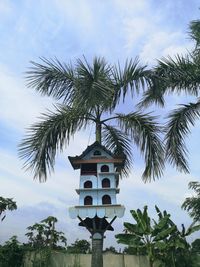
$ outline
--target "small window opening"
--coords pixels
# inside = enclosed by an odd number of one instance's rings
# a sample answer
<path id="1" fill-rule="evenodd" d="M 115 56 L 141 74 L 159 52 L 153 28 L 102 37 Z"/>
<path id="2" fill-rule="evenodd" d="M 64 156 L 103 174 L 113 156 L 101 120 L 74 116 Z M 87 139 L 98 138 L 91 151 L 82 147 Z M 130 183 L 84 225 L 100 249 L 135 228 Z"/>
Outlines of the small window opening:
<path id="1" fill-rule="evenodd" d="M 92 182 L 90 181 L 86 181 L 84 184 L 84 188 L 92 188 Z"/>
<path id="2" fill-rule="evenodd" d="M 107 204 L 111 204 L 111 197 L 108 195 L 104 195 L 102 198 L 102 203 L 103 205 Z"/>
<path id="3" fill-rule="evenodd" d="M 84 205 L 92 205 L 93 204 L 93 200 L 91 196 L 86 196 L 84 199 Z"/>
<path id="4" fill-rule="evenodd" d="M 101 172 L 109 172 L 109 167 L 107 165 L 103 165 L 101 168 Z"/>
<path id="5" fill-rule="evenodd" d="M 108 178 L 104 178 L 102 181 L 102 188 L 110 188 L 110 180 Z"/>
<path id="6" fill-rule="evenodd" d="M 97 150 L 95 150 L 93 154 L 95 156 L 100 156 L 101 155 L 101 151 Z"/>

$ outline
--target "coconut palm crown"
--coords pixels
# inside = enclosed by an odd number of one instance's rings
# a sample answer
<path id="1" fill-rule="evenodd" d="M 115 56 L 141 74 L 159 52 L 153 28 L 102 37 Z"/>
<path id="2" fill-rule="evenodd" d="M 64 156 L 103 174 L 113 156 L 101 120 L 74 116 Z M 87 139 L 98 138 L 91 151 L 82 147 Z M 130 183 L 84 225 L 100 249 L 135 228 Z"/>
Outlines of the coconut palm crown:
<path id="1" fill-rule="evenodd" d="M 190 129 L 194 124 L 196 119 L 200 118 L 200 100 L 199 96 L 200 90 L 200 20 L 196 20 L 191 22 L 189 26 L 190 28 L 189 34 L 195 45 L 194 49 L 185 56 L 177 54 L 175 58 L 169 57 L 159 60 L 157 65 L 150 74 L 151 78 L 151 82 L 148 89 L 145 93 L 144 97 L 140 104 L 144 107 L 154 103 L 164 106 L 165 104 L 165 100 L 164 96 L 168 93 L 178 93 L 184 92 L 188 95 L 196 97 L 196 101 L 187 104 L 183 104 L 168 114 L 168 120 L 166 124 L 165 146 L 166 157 L 172 165 L 176 166 L 179 171 L 189 172 L 189 167 L 187 159 L 188 153 L 185 142 L 185 137 L 190 133 Z"/>
<path id="2" fill-rule="evenodd" d="M 133 161 L 132 152 L 132 143 L 138 146 L 145 159 L 145 168 L 143 174 L 144 181 L 154 179 L 161 176 L 164 167 L 163 156 L 164 152 L 159 135 L 160 128 L 151 114 L 136 110 L 125 114 L 116 112 L 116 108 L 124 102 L 128 91 L 130 95 L 138 94 L 149 82 L 149 72 L 145 66 L 140 66 L 138 59 L 127 61 L 123 69 L 120 65 L 110 65 L 102 58 L 95 58 L 90 65 L 85 58 L 77 60 L 75 64 L 64 64 L 57 60 L 49 60 L 42 58 L 40 63 L 32 62 L 32 66 L 27 73 L 28 86 L 33 88 L 41 94 L 54 97 L 58 103 L 55 107 L 55 111 L 49 111 L 43 115 L 41 121 L 35 124 L 30 127 L 27 134 L 21 143 L 19 149 L 20 157 L 24 159 L 25 163 L 25 167 L 32 170 L 35 178 L 45 182 L 47 175 L 53 171 L 55 162 L 55 158 L 57 151 L 62 151 L 75 133 L 88 127 L 91 123 L 95 125 L 96 131 L 96 141 L 105 146 L 115 154 L 125 156 L 125 161 L 124 165 L 120 172 L 126 175 L 129 173 Z"/>

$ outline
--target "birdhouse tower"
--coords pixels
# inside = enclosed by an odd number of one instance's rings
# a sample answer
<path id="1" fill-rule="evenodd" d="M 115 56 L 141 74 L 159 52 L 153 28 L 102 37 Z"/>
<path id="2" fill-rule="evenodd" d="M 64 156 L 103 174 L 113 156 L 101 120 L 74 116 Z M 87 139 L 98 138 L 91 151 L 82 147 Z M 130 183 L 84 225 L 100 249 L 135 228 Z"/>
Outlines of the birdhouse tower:
<path id="1" fill-rule="evenodd" d="M 76 206 L 69 209 L 69 213 L 71 218 L 76 218 L 78 217 L 81 221 L 80 225 L 85 226 L 85 227 L 91 224 L 91 219 L 95 218 L 97 224 L 100 218 L 105 218 L 101 224 L 102 230 L 112 230 L 112 228 L 106 220 L 106 218 L 112 218 L 121 217 L 124 215 L 125 207 L 117 203 L 117 197 L 116 197 L 119 192 L 118 183 L 119 185 L 119 174 L 118 170 L 123 166 L 124 162 L 124 158 L 114 155 L 108 150 L 97 142 L 95 142 L 90 146 L 79 156 L 69 157 L 69 161 L 74 169 L 80 169 L 80 179 L 79 188 L 75 190 L 79 196 L 79 204 Z"/>

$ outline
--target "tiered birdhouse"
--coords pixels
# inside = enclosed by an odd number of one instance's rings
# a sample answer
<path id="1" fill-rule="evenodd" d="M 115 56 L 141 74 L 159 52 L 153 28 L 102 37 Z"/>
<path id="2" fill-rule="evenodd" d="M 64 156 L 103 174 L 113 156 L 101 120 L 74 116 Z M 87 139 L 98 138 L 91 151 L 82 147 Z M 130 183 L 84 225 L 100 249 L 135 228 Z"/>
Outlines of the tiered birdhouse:
<path id="1" fill-rule="evenodd" d="M 89 146 L 80 156 L 70 157 L 69 156 L 69 160 L 72 165 L 74 169 L 80 169 L 80 180 L 79 189 L 76 189 L 76 191 L 79 196 L 79 205 L 74 207 L 70 208 L 69 212 L 71 218 L 95 218 L 93 217 L 101 218 L 105 218 L 122 217 L 124 214 L 124 206 L 117 204 L 117 200 L 116 196 L 119 192 L 118 184 L 119 180 L 119 174 L 117 170 L 122 166 L 124 162 L 124 158 L 114 155 L 108 150 L 97 142 L 96 142 Z"/>

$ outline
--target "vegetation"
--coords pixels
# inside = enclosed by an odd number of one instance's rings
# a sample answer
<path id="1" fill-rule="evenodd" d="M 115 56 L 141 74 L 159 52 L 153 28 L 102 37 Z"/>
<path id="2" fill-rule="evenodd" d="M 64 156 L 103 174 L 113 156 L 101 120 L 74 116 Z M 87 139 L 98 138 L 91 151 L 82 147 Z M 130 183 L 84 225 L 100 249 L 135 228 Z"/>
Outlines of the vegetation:
<path id="1" fill-rule="evenodd" d="M 21 267 L 23 262 L 24 253 L 24 249 L 23 245 L 20 244 L 17 239 L 17 236 L 13 236 L 2 246 L 0 246 L 0 266 L 3 267 Z"/>
<path id="2" fill-rule="evenodd" d="M 185 238 L 192 233 L 200 229 L 200 225 L 196 226 L 193 224 L 186 230 L 183 224 L 181 230 L 175 225 L 166 211 L 162 212 L 156 207 L 158 217 L 158 221 L 151 219 L 148 215 L 148 208 L 145 206 L 143 211 L 139 210 L 133 211 L 131 213 L 136 222 L 135 224 L 128 223 L 124 223 L 125 229 L 125 233 L 117 235 L 118 242 L 129 246 L 123 250 L 125 254 L 140 255 L 148 255 L 152 267 L 155 262 L 160 262 L 160 267 L 196 267 L 196 263 L 192 264 L 200 250 L 200 243 L 198 238 L 190 245 Z M 29 232 L 25 235 L 28 237 L 28 241 L 25 245 L 19 243 L 16 236 L 14 236 L 3 245 L 0 246 L 0 267 L 22 267 L 25 258 L 32 263 L 34 267 L 49 267 L 53 251 L 58 251 L 66 253 L 79 254 L 85 254 L 90 253 L 90 243 L 86 240 L 77 240 L 66 248 L 66 238 L 57 238 L 63 236 L 63 232 L 57 232 L 55 226 L 57 219 L 52 216 L 48 217 L 40 222 L 28 227 Z M 73 266 L 80 266 L 80 260 L 77 254 Z M 112 246 L 104 250 L 117 253 L 116 249 Z M 64 246 L 60 246 L 61 242 Z"/>
<path id="3" fill-rule="evenodd" d="M 188 211 L 190 216 L 194 219 L 195 222 L 200 221 L 200 183 L 198 182 L 190 182 L 189 185 L 189 189 L 193 189 L 195 191 L 196 195 L 191 197 L 187 197 L 182 205 L 182 208 L 187 211 Z"/>
<path id="4" fill-rule="evenodd" d="M 73 254 L 87 254 L 91 252 L 90 243 L 86 240 L 78 240 L 78 239 L 74 242 L 76 243 L 70 244 L 72 245 L 67 247 L 67 252 Z"/>
<path id="5" fill-rule="evenodd" d="M 20 144 L 20 157 L 25 160 L 25 167 L 32 170 L 35 178 L 37 178 L 41 181 L 47 179 L 48 172 L 50 173 L 54 168 L 56 152 L 63 150 L 66 145 L 70 142 L 72 136 L 77 132 L 86 128 L 91 124 L 95 124 L 96 140 L 104 145 L 115 154 L 121 155 L 125 157 L 125 163 L 123 169 L 119 170 L 127 175 L 130 169 L 133 159 L 131 146 L 132 142 L 138 147 L 144 156 L 146 165 L 143 174 L 143 179 L 147 181 L 161 176 L 164 167 L 163 156 L 164 151 L 159 136 L 160 128 L 152 115 L 146 113 L 142 113 L 141 109 L 137 109 L 125 114 L 117 111 L 118 104 L 124 101 L 128 92 L 132 94 L 139 94 L 140 90 L 144 88 L 149 81 L 149 72 L 145 66 L 140 66 L 138 60 L 132 61 L 127 61 L 124 68 L 110 65 L 102 58 L 94 58 L 93 63 L 89 64 L 86 59 L 82 60 L 78 59 L 75 66 L 64 64 L 57 60 L 51 60 L 43 59 L 41 64 L 32 62 L 32 68 L 27 73 L 28 86 L 33 88 L 43 95 L 51 96 L 57 101 L 62 101 L 62 104 L 55 105 L 55 111 L 46 113 L 39 122 L 31 126 L 27 135 Z"/>
<path id="6" fill-rule="evenodd" d="M 55 225 L 58 219 L 52 216 L 50 216 L 45 219 L 40 222 L 42 223 L 37 223 L 32 226 L 26 228 L 30 231 L 25 234 L 28 238 L 28 243 L 30 247 L 35 248 L 39 248 L 49 247 L 52 249 L 58 249 L 63 248 L 57 244 L 62 243 L 66 246 L 67 244 L 67 240 L 65 237 L 63 232 L 59 232 L 55 229 Z"/>
<path id="7" fill-rule="evenodd" d="M 194 126 L 195 120 L 200 118 L 200 99 L 198 98 L 200 85 L 200 20 L 191 21 L 189 28 L 190 28 L 189 34 L 195 45 L 193 50 L 186 55 L 176 55 L 175 59 L 170 57 L 159 60 L 157 65 L 152 72 L 152 77 L 149 89 L 146 93 L 141 105 L 146 106 L 152 103 L 160 104 L 162 106 L 166 105 L 164 97 L 167 93 L 172 93 L 174 92 L 179 93 L 183 92 L 196 98 L 194 102 L 182 105 L 178 108 L 172 111 L 168 116 L 168 121 L 165 128 L 166 133 L 165 138 L 166 149 L 165 150 L 167 159 L 181 171 L 189 172 L 189 166 L 187 160 L 187 150 L 184 139 L 190 132 L 191 126 Z"/>
<path id="8" fill-rule="evenodd" d="M 131 255 L 135 251 L 138 255 L 142 254 L 142 255 L 146 254 L 148 256 L 149 262 L 150 267 L 153 267 L 155 262 L 158 261 L 160 262 L 161 266 L 171 266 L 175 267 L 182 266 L 188 267 L 192 265 L 190 246 L 185 238 L 195 231 L 200 230 L 200 225 L 196 226 L 192 225 L 186 230 L 183 224 L 181 232 L 170 218 L 170 215 L 166 211 L 162 212 L 156 207 L 158 218 L 158 222 L 150 218 L 148 214 L 148 209 L 145 205 L 143 212 L 139 209 L 130 211 L 132 216 L 136 222 L 135 224 L 130 223 L 126 222 L 124 224 L 125 230 L 124 228 L 125 233 L 120 234 L 116 235 L 118 242 L 124 244 L 128 245 L 128 252 L 132 252 Z M 130 249 L 133 248 L 133 251 Z"/>
<path id="9" fill-rule="evenodd" d="M 111 246 L 109 247 L 107 247 L 104 251 L 104 252 L 108 252 L 116 254 L 118 254 L 117 249 L 116 251 L 115 247 Z"/>
<path id="10" fill-rule="evenodd" d="M 14 202 L 12 198 L 5 198 L 1 196 L 0 197 L 0 217 L 2 217 L 1 220 L 2 221 L 5 219 L 6 215 L 6 210 L 10 210 L 10 211 L 18 209 L 17 208 L 17 206 L 15 200 Z"/>
<path id="11" fill-rule="evenodd" d="M 192 252 L 195 253 L 200 253 L 200 239 L 197 239 L 193 241 L 191 245 L 192 249 Z"/>
<path id="12" fill-rule="evenodd" d="M 36 223 L 32 226 L 26 228 L 30 231 L 26 235 L 28 238 L 28 242 L 24 244 L 19 243 L 16 236 L 14 236 L 2 246 L 0 246 L 0 267 L 22 267 L 23 262 L 25 254 L 28 255 L 27 252 L 32 252 L 34 256 L 31 260 L 34 267 L 48 267 L 50 260 L 52 251 L 55 250 L 66 251 L 66 239 L 63 232 L 59 232 L 55 229 L 55 225 L 58 219 L 52 216 L 50 216 L 45 219 L 40 222 L 41 223 Z M 64 247 L 60 245 L 64 243 Z"/>

